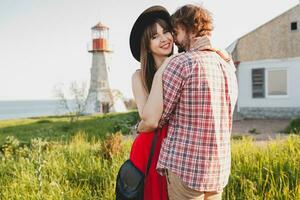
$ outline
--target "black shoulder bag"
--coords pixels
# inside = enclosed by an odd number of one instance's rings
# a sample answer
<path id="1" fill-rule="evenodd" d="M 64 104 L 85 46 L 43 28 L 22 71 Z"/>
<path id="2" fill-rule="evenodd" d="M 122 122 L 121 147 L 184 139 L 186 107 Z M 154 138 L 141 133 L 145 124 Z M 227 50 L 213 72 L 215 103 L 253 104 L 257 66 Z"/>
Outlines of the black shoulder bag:
<path id="1" fill-rule="evenodd" d="M 155 148 L 158 135 L 158 129 L 156 129 L 154 133 L 154 138 L 153 138 L 150 152 L 149 156 L 145 175 L 137 168 L 134 165 L 129 159 L 124 162 L 120 168 L 117 176 L 116 185 L 116 200 L 143 200 L 144 196 L 144 185 L 146 177 L 147 177 L 154 151 Z"/>

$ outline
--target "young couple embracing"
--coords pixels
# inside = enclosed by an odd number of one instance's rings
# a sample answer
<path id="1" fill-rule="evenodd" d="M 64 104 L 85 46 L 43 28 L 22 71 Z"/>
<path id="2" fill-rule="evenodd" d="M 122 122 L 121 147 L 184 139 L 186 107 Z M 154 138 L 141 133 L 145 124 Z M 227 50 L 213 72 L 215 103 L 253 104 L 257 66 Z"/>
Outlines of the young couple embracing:
<path id="1" fill-rule="evenodd" d="M 211 13 L 203 7 L 198 5 L 185 5 L 170 16 L 167 10 L 161 6 L 154 6 L 147 9 L 138 17 L 131 31 L 130 40 L 130 46 L 133 57 L 140 62 L 140 68 L 132 75 L 132 88 L 141 120 L 137 127 L 139 134 L 134 141 L 130 155 L 131 162 L 139 169 L 145 173 L 150 150 L 155 129 L 159 129 L 158 136 L 149 171 L 145 181 L 144 194 L 144 200 L 174 200 L 207 199 L 214 200 L 221 199 L 223 189 L 228 182 L 231 161 L 230 138 L 231 134 L 233 113 L 237 98 L 237 83 L 234 64 L 227 54 L 212 47 L 210 39 L 213 28 Z M 173 55 L 173 46 L 174 42 L 181 53 Z"/>

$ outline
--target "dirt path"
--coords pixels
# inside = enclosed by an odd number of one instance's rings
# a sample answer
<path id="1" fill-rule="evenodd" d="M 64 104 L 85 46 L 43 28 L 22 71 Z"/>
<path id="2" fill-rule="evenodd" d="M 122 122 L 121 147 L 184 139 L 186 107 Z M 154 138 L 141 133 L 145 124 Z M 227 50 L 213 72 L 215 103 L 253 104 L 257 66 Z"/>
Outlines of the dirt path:
<path id="1" fill-rule="evenodd" d="M 272 139 L 280 137 L 285 137 L 288 135 L 283 133 L 284 128 L 287 126 L 290 120 L 260 119 L 249 119 L 247 120 L 242 120 L 234 121 L 233 124 L 233 129 L 232 134 L 233 136 L 242 135 L 250 135 L 255 138 L 255 140 L 259 141 Z M 251 129 L 253 133 L 250 133 Z"/>

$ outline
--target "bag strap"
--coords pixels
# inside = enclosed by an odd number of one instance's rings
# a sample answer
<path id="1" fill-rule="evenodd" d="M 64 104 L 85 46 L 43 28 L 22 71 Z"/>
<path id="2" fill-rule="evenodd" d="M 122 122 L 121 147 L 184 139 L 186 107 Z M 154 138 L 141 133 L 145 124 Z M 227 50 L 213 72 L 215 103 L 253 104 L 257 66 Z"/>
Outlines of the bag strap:
<path id="1" fill-rule="evenodd" d="M 154 151 L 156 144 L 158 136 L 159 129 L 155 129 L 154 134 L 154 138 L 152 139 L 152 143 L 149 156 L 146 170 L 145 177 L 147 177 L 151 163 L 154 152 Z"/>
<path id="2" fill-rule="evenodd" d="M 201 50 L 202 51 L 212 51 L 218 54 L 221 58 L 227 62 L 228 62 L 232 59 L 229 57 L 224 55 L 221 51 L 214 48 L 206 48 Z"/>

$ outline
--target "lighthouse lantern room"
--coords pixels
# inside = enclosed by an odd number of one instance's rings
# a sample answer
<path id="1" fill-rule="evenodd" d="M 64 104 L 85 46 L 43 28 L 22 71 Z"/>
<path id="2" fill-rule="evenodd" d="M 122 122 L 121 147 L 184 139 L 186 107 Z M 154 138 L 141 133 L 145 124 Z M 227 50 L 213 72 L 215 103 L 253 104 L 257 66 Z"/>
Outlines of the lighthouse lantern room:
<path id="1" fill-rule="evenodd" d="M 93 27 L 92 28 L 92 44 L 90 50 L 89 48 L 89 52 L 99 52 L 103 51 L 110 52 L 108 44 L 109 38 L 109 27 L 106 26 L 100 23 L 99 23 Z"/>

